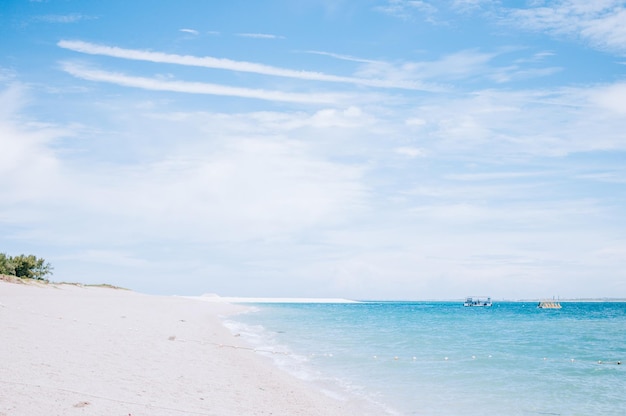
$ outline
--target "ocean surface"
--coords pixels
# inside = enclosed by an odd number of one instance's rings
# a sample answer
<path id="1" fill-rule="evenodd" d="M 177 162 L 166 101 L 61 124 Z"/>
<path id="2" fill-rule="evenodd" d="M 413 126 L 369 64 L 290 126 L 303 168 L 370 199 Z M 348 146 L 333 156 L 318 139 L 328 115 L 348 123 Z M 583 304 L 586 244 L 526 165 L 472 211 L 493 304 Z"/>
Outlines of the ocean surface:
<path id="1" fill-rule="evenodd" d="M 562 310 L 537 309 L 537 303 L 511 302 L 494 302 L 493 307 L 463 307 L 461 302 L 366 302 L 353 304 L 257 304 L 247 313 L 231 317 L 226 326 L 249 341 L 259 353 L 268 356 L 284 369 L 337 397 L 359 396 L 381 409 L 381 414 L 454 416 L 459 415 L 626 415 L 626 302 L 562 302 Z"/>

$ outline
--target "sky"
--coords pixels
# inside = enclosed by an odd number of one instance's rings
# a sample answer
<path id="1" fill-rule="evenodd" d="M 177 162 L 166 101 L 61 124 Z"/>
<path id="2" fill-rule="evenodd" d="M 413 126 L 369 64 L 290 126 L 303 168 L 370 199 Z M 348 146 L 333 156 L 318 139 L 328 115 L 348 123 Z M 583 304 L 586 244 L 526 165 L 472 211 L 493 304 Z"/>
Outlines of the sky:
<path id="1" fill-rule="evenodd" d="M 34 254 L 52 263 L 55 281 L 113 284 L 149 294 L 273 297 L 341 297 L 355 299 L 455 299 L 478 294 L 498 299 L 626 297 L 626 1 L 589 0 L 379 0 L 153 1 L 3 0 L 0 7 L 0 251 L 9 255 Z"/>

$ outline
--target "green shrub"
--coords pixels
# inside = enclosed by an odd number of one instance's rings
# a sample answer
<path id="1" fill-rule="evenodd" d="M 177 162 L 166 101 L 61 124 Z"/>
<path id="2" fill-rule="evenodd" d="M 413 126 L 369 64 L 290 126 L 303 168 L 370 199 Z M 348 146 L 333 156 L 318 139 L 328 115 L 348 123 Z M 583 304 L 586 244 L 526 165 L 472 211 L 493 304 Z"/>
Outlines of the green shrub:
<path id="1" fill-rule="evenodd" d="M 0 253 L 0 274 L 15 276 L 20 278 L 24 278 L 40 280 L 48 280 L 44 277 L 52 273 L 53 267 L 42 258 L 38 258 L 33 255 L 19 255 L 14 257 L 8 256 L 4 253 Z"/>

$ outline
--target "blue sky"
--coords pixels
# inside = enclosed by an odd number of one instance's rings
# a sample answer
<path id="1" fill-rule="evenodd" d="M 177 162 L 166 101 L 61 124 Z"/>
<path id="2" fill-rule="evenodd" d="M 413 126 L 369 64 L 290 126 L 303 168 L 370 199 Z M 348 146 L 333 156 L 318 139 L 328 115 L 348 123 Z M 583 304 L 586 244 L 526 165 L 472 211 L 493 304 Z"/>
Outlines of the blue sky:
<path id="1" fill-rule="evenodd" d="M 226 296 L 312 296 L 369 299 L 445 299 L 484 294 L 497 298 L 588 297 L 626 297 L 626 1 L 508 1 L 474 0 L 428 1 L 378 0 L 228 1 L 137 1 L 7 0 L 0 9 L 0 251 L 10 254 L 32 253 L 49 260 L 55 268 L 54 280 L 115 284 L 148 293 L 169 294 L 217 293 Z"/>

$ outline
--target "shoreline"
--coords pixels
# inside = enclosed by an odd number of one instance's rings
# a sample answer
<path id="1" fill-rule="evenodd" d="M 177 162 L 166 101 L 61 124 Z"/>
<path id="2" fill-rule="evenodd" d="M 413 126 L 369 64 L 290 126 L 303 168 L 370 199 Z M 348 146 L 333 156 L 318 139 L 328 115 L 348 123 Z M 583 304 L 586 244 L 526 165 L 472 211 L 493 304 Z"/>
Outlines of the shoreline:
<path id="1" fill-rule="evenodd" d="M 381 414 L 359 400 L 333 398 L 278 368 L 268 359 L 260 355 L 223 325 L 222 317 L 244 311 L 246 307 L 225 302 L 207 302 L 183 297 L 147 295 L 131 291 L 106 287 L 65 284 L 19 284 L 0 281 L 0 328 L 4 334 L 0 352 L 5 358 L 0 364 L 0 416 L 16 414 L 153 416 L 186 415 L 238 416 L 243 415 L 356 415 Z"/>

